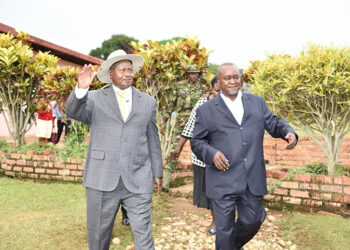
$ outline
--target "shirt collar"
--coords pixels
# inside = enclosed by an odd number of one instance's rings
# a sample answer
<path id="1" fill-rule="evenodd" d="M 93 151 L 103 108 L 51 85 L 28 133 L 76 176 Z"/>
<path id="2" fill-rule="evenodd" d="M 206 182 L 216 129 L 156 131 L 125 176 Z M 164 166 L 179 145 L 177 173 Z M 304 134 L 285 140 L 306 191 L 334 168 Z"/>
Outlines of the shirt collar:
<path id="1" fill-rule="evenodd" d="M 125 92 L 127 96 L 131 96 L 132 90 L 131 86 L 123 90 L 122 90 L 118 87 L 113 84 L 112 85 L 112 86 L 114 90 L 115 93 L 117 93 L 117 91 L 121 91 Z"/>
<path id="2" fill-rule="evenodd" d="M 243 92 L 239 91 L 238 92 L 236 99 L 233 101 L 227 97 L 221 92 L 220 93 L 221 96 L 225 102 L 229 102 L 234 103 L 238 100 L 240 100 L 241 102 L 242 97 L 242 93 Z"/>

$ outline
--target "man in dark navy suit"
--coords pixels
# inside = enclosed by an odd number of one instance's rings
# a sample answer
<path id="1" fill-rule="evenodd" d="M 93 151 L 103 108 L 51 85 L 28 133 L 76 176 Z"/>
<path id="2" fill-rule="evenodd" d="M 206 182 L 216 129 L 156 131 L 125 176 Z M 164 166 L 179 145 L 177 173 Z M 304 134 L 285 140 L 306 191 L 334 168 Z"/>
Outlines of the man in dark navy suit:
<path id="1" fill-rule="evenodd" d="M 225 63 L 218 68 L 218 81 L 222 92 L 215 98 L 202 105 L 197 111 L 197 116 L 191 144 L 191 148 L 196 156 L 208 165 L 205 176 L 207 196 L 213 199 L 214 216 L 216 221 L 216 249 L 224 250 L 241 249 L 258 231 L 265 218 L 266 214 L 263 204 L 263 195 L 267 195 L 266 176 L 263 149 L 263 141 L 265 129 L 271 136 L 287 140 L 286 149 L 293 149 L 297 143 L 297 135 L 291 126 L 284 120 L 279 118 L 269 110 L 263 98 L 255 95 L 241 92 L 242 82 L 238 67 L 232 63 Z M 235 221 L 235 213 L 237 207 L 238 217 Z"/>

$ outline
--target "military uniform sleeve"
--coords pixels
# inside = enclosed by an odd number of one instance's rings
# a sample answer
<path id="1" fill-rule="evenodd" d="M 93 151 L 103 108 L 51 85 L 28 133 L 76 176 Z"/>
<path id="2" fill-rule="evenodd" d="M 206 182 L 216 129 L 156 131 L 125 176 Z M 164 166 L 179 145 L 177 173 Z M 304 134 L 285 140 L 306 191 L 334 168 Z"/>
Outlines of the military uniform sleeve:
<path id="1" fill-rule="evenodd" d="M 198 108 L 199 107 L 204 103 L 206 98 L 200 98 L 197 102 L 193 109 L 192 108 L 191 114 L 182 132 L 182 136 L 188 139 L 192 138 L 194 128 L 195 124 L 196 116 L 196 112 Z"/>

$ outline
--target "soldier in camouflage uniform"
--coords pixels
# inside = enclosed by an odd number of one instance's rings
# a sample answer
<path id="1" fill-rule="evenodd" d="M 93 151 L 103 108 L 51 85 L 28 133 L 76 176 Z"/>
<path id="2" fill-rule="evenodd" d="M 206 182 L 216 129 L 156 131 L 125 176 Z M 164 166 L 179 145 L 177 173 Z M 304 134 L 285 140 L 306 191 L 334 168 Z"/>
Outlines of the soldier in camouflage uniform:
<path id="1" fill-rule="evenodd" d="M 175 171 L 178 161 L 174 154 L 174 152 L 179 141 L 183 139 L 181 136 L 182 131 L 193 108 L 200 97 L 204 96 L 207 92 L 206 88 L 199 80 L 200 75 L 200 71 L 196 65 L 194 65 L 187 68 L 187 73 L 188 79 L 180 82 L 177 87 L 174 91 L 174 95 L 175 99 L 173 109 L 176 114 L 176 122 L 174 130 L 174 134 L 172 140 L 172 149 L 170 155 L 167 160 L 167 170 L 173 172 Z M 163 184 L 163 191 L 168 191 L 170 182 L 169 184 L 164 179 Z"/>

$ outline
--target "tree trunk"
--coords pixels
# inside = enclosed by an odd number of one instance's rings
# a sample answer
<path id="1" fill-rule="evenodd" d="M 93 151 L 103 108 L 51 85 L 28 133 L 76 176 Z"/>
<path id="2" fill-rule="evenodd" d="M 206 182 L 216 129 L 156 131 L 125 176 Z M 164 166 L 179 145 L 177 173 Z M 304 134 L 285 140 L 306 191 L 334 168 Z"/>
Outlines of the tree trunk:
<path id="1" fill-rule="evenodd" d="M 324 141 L 318 137 L 318 135 L 312 132 L 312 130 L 305 129 L 305 130 L 309 136 L 311 136 L 314 141 L 320 146 L 324 154 L 327 158 L 328 162 L 328 168 L 327 166 L 328 171 L 328 175 L 335 175 L 336 171 L 336 167 L 337 155 L 341 138 L 341 136 L 330 136 L 329 134 L 323 133 L 322 135 L 324 139 Z"/>
<path id="2" fill-rule="evenodd" d="M 20 128 L 16 128 L 18 129 L 13 130 L 12 137 L 15 143 L 15 145 L 16 147 L 24 144 L 24 137 L 25 133 L 18 132 Z M 11 125 L 12 123 L 13 125 L 13 123 L 10 118 Z"/>
<path id="3" fill-rule="evenodd" d="M 164 191 L 169 191 L 170 187 L 171 177 L 172 173 L 170 169 L 167 167 L 165 167 L 164 170 L 163 182 L 162 187 Z"/>
<path id="4" fill-rule="evenodd" d="M 16 147 L 24 144 L 24 134 L 22 133 L 23 134 L 18 134 L 18 135 L 13 137 L 14 141 L 15 141 L 15 145 Z"/>
<path id="5" fill-rule="evenodd" d="M 176 123 L 176 114 L 175 117 L 173 117 L 167 120 L 164 128 L 160 124 L 161 132 L 161 138 L 160 136 L 161 142 L 162 155 L 163 161 L 167 163 L 165 163 L 163 181 L 163 186 L 162 186 L 164 191 L 168 191 L 170 188 L 171 177 L 173 172 L 175 172 L 176 168 L 176 164 L 175 164 L 174 160 L 168 162 L 168 158 L 174 142 L 173 140 L 174 134 L 174 130 Z M 164 121 L 162 117 L 160 121 Z"/>
<path id="6" fill-rule="evenodd" d="M 334 176 L 335 174 L 336 176 L 336 158 L 335 160 L 336 156 L 335 158 L 332 154 L 328 154 L 328 175 Z"/>
<path id="7" fill-rule="evenodd" d="M 3 109 L 2 113 L 5 120 L 5 123 L 8 130 L 10 136 L 12 137 L 12 132 L 9 122 L 7 118 L 4 110 Z"/>
<path id="8" fill-rule="evenodd" d="M 324 138 L 327 145 L 328 150 L 326 156 L 327 154 L 328 162 L 328 175 L 335 175 L 335 170 L 336 156 L 333 154 L 334 150 L 334 137 L 333 137 L 329 135 L 324 135 Z"/>
<path id="9" fill-rule="evenodd" d="M 14 140 L 15 146 L 19 146 L 24 144 L 24 138 L 26 131 L 26 129 L 28 125 L 26 121 L 29 119 L 23 119 L 23 117 L 19 118 L 20 114 L 22 106 L 20 105 L 9 105 L 11 104 L 5 106 L 9 107 L 8 108 L 9 121 L 11 125 L 12 129 L 12 133 L 11 136 Z M 31 114 L 26 114 L 29 115 Z"/>
<path id="10" fill-rule="evenodd" d="M 326 153 L 328 160 L 328 175 L 334 176 L 335 174 L 336 176 L 336 166 L 338 151 L 340 144 L 341 138 L 341 133 L 335 133 L 335 135 L 324 135 L 324 138 L 327 145 L 328 149 Z"/>

